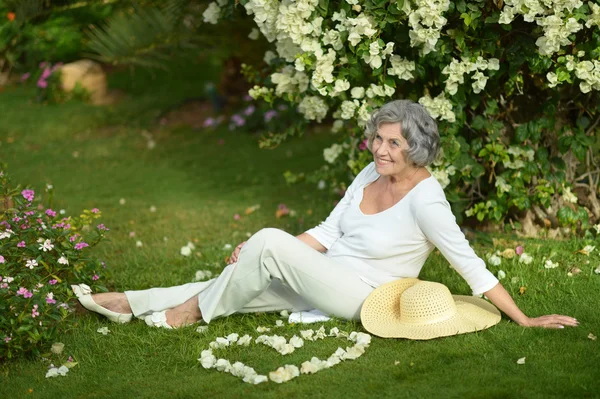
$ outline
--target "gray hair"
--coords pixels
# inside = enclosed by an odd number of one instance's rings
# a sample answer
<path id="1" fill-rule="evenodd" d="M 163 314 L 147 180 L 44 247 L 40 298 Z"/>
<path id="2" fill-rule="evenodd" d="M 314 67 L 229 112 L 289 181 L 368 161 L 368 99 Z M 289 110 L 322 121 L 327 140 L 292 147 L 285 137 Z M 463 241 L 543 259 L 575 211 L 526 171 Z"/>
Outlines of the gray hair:
<path id="1" fill-rule="evenodd" d="M 387 123 L 400 123 L 402 136 L 407 142 L 409 147 L 406 152 L 407 160 L 416 166 L 426 166 L 432 163 L 435 159 L 438 153 L 440 146 L 440 138 L 436 123 L 423 106 L 408 100 L 396 100 L 384 104 L 379 110 L 372 114 L 366 125 L 365 132 L 368 142 L 368 147 L 371 151 L 373 141 L 380 126 Z"/>

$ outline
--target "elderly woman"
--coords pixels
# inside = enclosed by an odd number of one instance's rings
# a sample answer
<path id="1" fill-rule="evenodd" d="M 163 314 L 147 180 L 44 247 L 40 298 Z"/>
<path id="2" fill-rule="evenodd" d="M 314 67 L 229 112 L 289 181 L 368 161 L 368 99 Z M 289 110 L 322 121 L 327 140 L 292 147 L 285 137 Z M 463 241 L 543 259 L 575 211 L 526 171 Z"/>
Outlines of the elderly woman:
<path id="1" fill-rule="evenodd" d="M 182 326 L 201 320 L 208 322 L 216 318 L 242 312 L 316 309 L 346 319 L 359 319 L 362 303 L 377 286 L 402 278 L 417 277 L 429 254 L 436 246 L 469 285 L 475 295 L 483 294 L 504 313 L 520 325 L 530 327 L 560 328 L 578 325 L 577 320 L 568 316 L 552 315 L 530 318 L 519 309 L 507 292 L 472 249 L 457 225 L 441 186 L 426 168 L 436 157 L 440 142 L 436 124 L 421 105 L 405 100 L 398 100 L 386 104 L 372 116 L 366 127 L 366 136 L 375 160 L 359 173 L 328 218 L 318 226 L 295 237 L 276 229 L 263 229 L 235 248 L 230 263 L 217 278 L 204 282 L 192 283 L 174 287 L 91 295 L 79 285 L 73 289 L 85 307 L 119 322 L 129 321 L 133 315 L 144 318 L 148 324 L 169 328 Z"/>

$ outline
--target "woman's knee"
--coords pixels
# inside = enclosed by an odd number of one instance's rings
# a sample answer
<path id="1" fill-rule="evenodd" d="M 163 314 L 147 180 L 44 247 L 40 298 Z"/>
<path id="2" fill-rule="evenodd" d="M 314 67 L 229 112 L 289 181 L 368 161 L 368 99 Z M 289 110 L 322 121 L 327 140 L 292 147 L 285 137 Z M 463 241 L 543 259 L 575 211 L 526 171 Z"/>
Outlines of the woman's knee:
<path id="1" fill-rule="evenodd" d="M 276 242 L 280 240 L 285 237 L 288 238 L 289 234 L 280 229 L 274 228 L 263 228 L 254 234 L 248 241 L 246 245 L 251 244 L 259 244 L 261 247 L 268 243 L 269 244 Z"/>

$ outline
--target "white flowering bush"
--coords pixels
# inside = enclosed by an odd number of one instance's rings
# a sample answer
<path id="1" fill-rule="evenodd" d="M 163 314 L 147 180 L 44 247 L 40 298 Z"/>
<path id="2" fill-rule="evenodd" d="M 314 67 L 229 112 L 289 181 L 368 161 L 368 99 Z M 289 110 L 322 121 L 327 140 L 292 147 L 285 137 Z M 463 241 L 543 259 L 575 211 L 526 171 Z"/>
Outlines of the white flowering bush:
<path id="1" fill-rule="evenodd" d="M 28 188 L 12 187 L 3 165 L 0 165 L 0 361 L 24 355 L 34 355 L 42 352 L 47 344 L 52 342 L 60 332 L 69 328 L 68 317 L 73 309 L 71 284 L 85 283 L 97 290 L 107 290 L 102 286 L 105 264 L 89 257 L 88 251 L 102 240 L 108 230 L 104 225 L 93 222 L 101 216 L 99 209 L 86 210 L 78 217 L 67 217 L 61 212 L 43 206 L 34 190 Z M 47 186 L 48 196 L 52 201 L 53 189 Z"/>
<path id="2" fill-rule="evenodd" d="M 563 0 L 508 0 L 504 2 L 431 0 L 366 1 L 270 0 L 221 0 L 210 4 L 205 13 L 206 21 L 212 23 L 232 15 L 242 6 L 254 20 L 259 31 L 272 47 L 265 56 L 263 65 L 244 67 L 246 74 L 254 78 L 256 84 L 249 95 L 269 102 L 282 99 L 296 106 L 307 122 L 333 124 L 332 131 L 340 136 L 339 143 L 324 151 L 325 165 L 311 177 L 316 181 L 329 178 L 337 187 L 373 159 L 364 143 L 363 128 L 373 110 L 392 99 L 405 98 L 421 103 L 438 122 L 442 139 L 443 157 L 430 168 L 433 175 L 442 183 L 457 215 L 492 221 L 510 221 L 513 228 L 518 228 L 517 215 L 555 226 L 566 225 L 574 230 L 587 228 L 590 217 L 600 219 L 600 203 L 596 196 L 600 176 L 597 167 L 598 150 L 593 147 L 599 119 L 598 94 L 600 87 L 600 6 L 597 1 Z"/>

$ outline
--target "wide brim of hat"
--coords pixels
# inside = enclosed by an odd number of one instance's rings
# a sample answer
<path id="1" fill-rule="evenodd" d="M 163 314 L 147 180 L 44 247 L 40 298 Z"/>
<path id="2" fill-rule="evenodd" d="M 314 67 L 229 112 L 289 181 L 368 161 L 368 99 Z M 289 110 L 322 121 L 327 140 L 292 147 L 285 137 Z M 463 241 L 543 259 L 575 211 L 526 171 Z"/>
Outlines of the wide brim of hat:
<path id="1" fill-rule="evenodd" d="M 407 289 L 422 280 L 411 278 L 407 278 L 394 281 L 383 285 L 374 290 L 367 298 L 363 304 L 361 311 L 361 321 L 365 329 L 376 336 L 387 338 L 403 338 L 417 340 L 425 340 L 483 330 L 497 324 L 501 319 L 500 313 L 496 307 L 480 297 L 457 295 L 452 295 L 455 301 L 457 312 L 452 318 L 439 322 L 424 324 L 409 324 L 401 322 L 400 313 L 400 295 Z"/>

